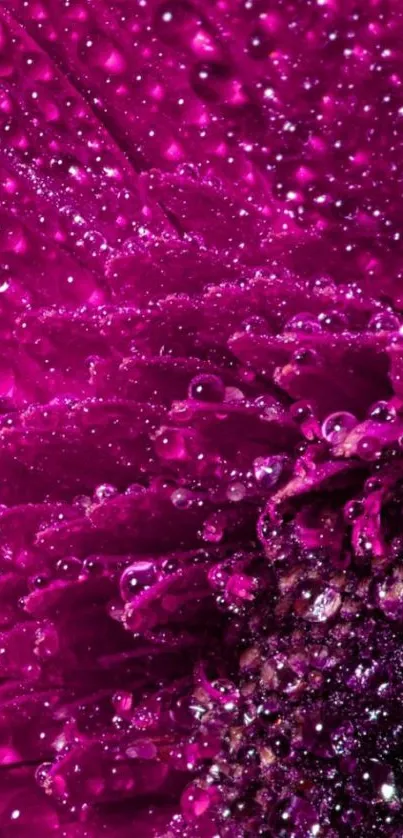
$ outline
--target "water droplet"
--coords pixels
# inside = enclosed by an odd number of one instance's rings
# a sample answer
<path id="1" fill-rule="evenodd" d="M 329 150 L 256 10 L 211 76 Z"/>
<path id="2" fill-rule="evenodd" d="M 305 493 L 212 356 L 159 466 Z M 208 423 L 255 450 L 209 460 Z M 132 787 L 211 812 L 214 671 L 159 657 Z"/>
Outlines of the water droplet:
<path id="1" fill-rule="evenodd" d="M 280 715 L 281 707 L 279 700 L 275 697 L 271 697 L 258 706 L 257 710 L 259 722 L 266 727 L 270 727 L 276 723 Z"/>
<path id="2" fill-rule="evenodd" d="M 156 582 L 157 576 L 155 565 L 152 561 L 144 560 L 140 560 L 131 564 L 123 573 L 120 580 L 120 592 L 123 600 L 129 601 L 139 593 L 142 589 L 147 588 Z"/>
<path id="3" fill-rule="evenodd" d="M 344 515 L 345 519 L 349 524 L 356 520 L 359 516 L 363 514 L 364 508 L 363 504 L 360 500 L 354 499 L 346 504 L 344 508 Z"/>
<path id="4" fill-rule="evenodd" d="M 189 398 L 200 401 L 209 402 L 219 402 L 223 401 L 225 393 L 224 385 L 222 381 L 218 376 L 212 375 L 200 375 L 191 380 L 189 387 Z"/>
<path id="5" fill-rule="evenodd" d="M 347 330 L 348 324 L 347 317 L 343 313 L 336 311 L 330 311 L 319 315 L 318 319 L 321 326 L 329 331 L 334 332 L 339 332 Z"/>
<path id="6" fill-rule="evenodd" d="M 246 488 L 242 483 L 238 482 L 233 483 L 229 484 L 227 488 L 226 493 L 228 500 L 233 502 L 237 502 L 242 501 L 246 494 Z"/>
<path id="7" fill-rule="evenodd" d="M 191 74 L 191 84 L 197 96 L 206 101 L 215 102 L 225 98 L 230 93 L 231 83 L 231 74 L 227 65 L 220 62 L 207 61 L 197 63 L 194 67 Z"/>
<path id="8" fill-rule="evenodd" d="M 217 793 L 215 789 L 211 787 L 205 790 L 194 783 L 187 787 L 182 794 L 181 799 L 181 809 L 186 821 L 191 822 L 205 814 L 213 803 Z"/>
<path id="9" fill-rule="evenodd" d="M 168 0 L 157 7 L 154 19 L 155 32 L 162 41 L 173 44 L 176 43 L 188 44 L 195 35 L 199 27 L 200 23 L 199 19 L 191 3 L 186 0 Z"/>
<path id="10" fill-rule="evenodd" d="M 301 313 L 293 316 L 284 326 L 284 332 L 302 332 L 308 334 L 320 333 L 322 331 L 322 327 L 319 321 L 313 314 L 307 313 Z"/>
<path id="11" fill-rule="evenodd" d="M 267 321 L 263 317 L 259 316 L 251 316 L 243 322 L 241 328 L 246 332 L 250 334 L 258 334 L 262 335 L 267 334 L 269 330 Z"/>
<path id="12" fill-rule="evenodd" d="M 187 509 L 191 507 L 194 499 L 192 492 L 183 488 L 179 488 L 174 491 L 171 496 L 171 501 L 174 506 L 179 509 Z"/>
<path id="13" fill-rule="evenodd" d="M 320 363 L 321 359 L 319 354 L 315 350 L 307 348 L 303 348 L 295 351 L 291 357 L 291 363 L 295 364 L 302 367 L 311 367 L 316 366 Z"/>
<path id="14" fill-rule="evenodd" d="M 322 433 L 324 438 L 332 445 L 336 445 L 342 442 L 352 429 L 356 426 L 358 421 L 354 415 L 348 412 L 338 412 L 330 415 L 325 419 L 322 425 Z"/>
<path id="15" fill-rule="evenodd" d="M 281 456 L 270 456 L 268 457 L 259 457 L 254 460 L 253 469 L 256 482 L 264 489 L 268 490 L 274 487 L 278 482 L 283 472 L 284 466 L 284 458 Z"/>
<path id="16" fill-rule="evenodd" d="M 102 501 L 108 500 L 113 497 L 117 494 L 117 488 L 111 484 L 101 484 L 94 490 L 94 499 L 99 502 L 104 502 Z"/>
<path id="17" fill-rule="evenodd" d="M 325 622 L 333 617 L 338 611 L 341 605 L 341 597 L 338 591 L 331 587 L 322 589 L 315 583 L 311 583 L 307 582 L 301 586 L 298 599 L 295 604 L 296 613 L 304 619 L 310 622 L 316 622 L 320 623 Z"/>
<path id="18" fill-rule="evenodd" d="M 82 563 L 77 557 L 68 556 L 59 560 L 56 565 L 56 571 L 59 576 L 64 579 L 73 579 L 77 578 L 80 574 L 82 569 Z"/>
<path id="19" fill-rule="evenodd" d="M 97 33 L 90 38 L 85 37 L 79 46 L 79 53 L 82 60 L 91 67 L 102 70 L 109 74 L 120 74 L 126 69 L 126 62 L 124 57 L 112 41 Z"/>
<path id="20" fill-rule="evenodd" d="M 365 436 L 359 440 L 357 444 L 357 455 L 365 460 L 372 461 L 377 459 L 381 456 L 382 452 L 382 448 L 381 441 L 375 436 Z"/>
<path id="21" fill-rule="evenodd" d="M 369 418 L 373 419 L 380 422 L 392 422 L 396 417 L 396 410 L 385 401 L 379 401 L 370 407 L 368 414 Z"/>
<path id="22" fill-rule="evenodd" d="M 268 59 L 270 51 L 272 47 L 269 38 L 263 29 L 259 27 L 253 30 L 247 42 L 247 51 L 249 55 L 253 60 L 258 61 Z"/>
<path id="23" fill-rule="evenodd" d="M 105 569 L 104 561 L 102 556 L 98 556 L 94 555 L 89 557 L 84 560 L 82 569 L 83 573 L 89 576 L 101 576 Z"/>
<path id="24" fill-rule="evenodd" d="M 369 322 L 368 327 L 371 331 L 378 332 L 387 332 L 398 331 L 400 327 L 400 321 L 398 317 L 391 312 L 381 312 L 372 317 Z"/>
<path id="25" fill-rule="evenodd" d="M 292 417 L 297 424 L 302 424 L 313 416 L 313 412 L 312 407 L 308 402 L 304 400 L 300 400 L 292 405 L 290 409 L 290 413 Z"/>
<path id="26" fill-rule="evenodd" d="M 239 403 L 244 401 L 245 397 L 244 393 L 238 388 L 230 386 L 225 388 L 225 394 L 224 401 L 227 403 Z"/>
<path id="27" fill-rule="evenodd" d="M 155 449 L 157 454 L 161 459 L 170 460 L 185 460 L 189 458 L 189 453 L 187 449 L 187 441 L 188 437 L 187 432 L 177 428 L 168 427 L 161 430 L 158 434 L 155 441 Z"/>
<path id="28" fill-rule="evenodd" d="M 125 691 L 121 691 L 114 694 L 112 698 L 112 701 L 115 711 L 120 714 L 130 711 L 133 701 L 133 696 L 131 692 Z"/>
<path id="29" fill-rule="evenodd" d="M 50 773 L 52 768 L 52 763 L 48 762 L 42 762 L 37 768 L 35 772 L 35 779 L 40 787 L 46 789 L 50 787 L 51 781 L 51 777 Z"/>
<path id="30" fill-rule="evenodd" d="M 403 580 L 397 575 L 387 579 L 378 586 L 378 602 L 380 608 L 386 616 L 393 620 L 401 620 L 403 616 Z"/>
<path id="31" fill-rule="evenodd" d="M 203 540 L 212 543 L 219 543 L 222 539 L 224 535 L 225 523 L 225 516 L 219 513 L 214 513 L 204 522 L 202 534 Z"/>

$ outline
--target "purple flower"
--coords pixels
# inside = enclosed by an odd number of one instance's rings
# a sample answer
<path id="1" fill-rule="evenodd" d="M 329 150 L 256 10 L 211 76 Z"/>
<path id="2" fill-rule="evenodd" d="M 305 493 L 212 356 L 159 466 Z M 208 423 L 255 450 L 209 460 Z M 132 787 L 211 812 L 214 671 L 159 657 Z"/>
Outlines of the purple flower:
<path id="1" fill-rule="evenodd" d="M 115 838 L 338 838 L 400 838 L 403 834 L 403 712 L 401 703 L 403 599 L 403 318 L 401 216 L 403 121 L 401 14 L 397 4 L 374 0 L 309 2 L 148 0 L 11 0 L 0 9 L 0 252 L 0 323 L 3 349 L 0 367 L 0 838 Z"/>

